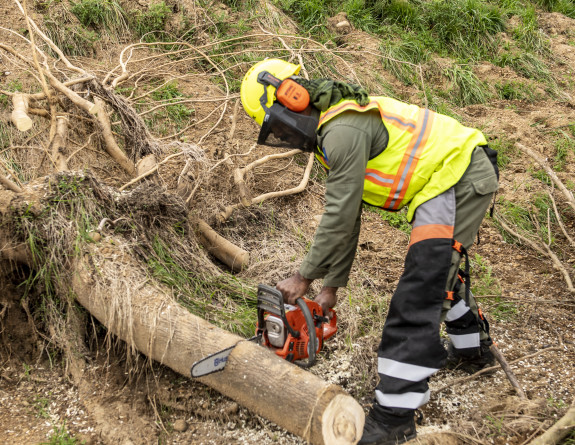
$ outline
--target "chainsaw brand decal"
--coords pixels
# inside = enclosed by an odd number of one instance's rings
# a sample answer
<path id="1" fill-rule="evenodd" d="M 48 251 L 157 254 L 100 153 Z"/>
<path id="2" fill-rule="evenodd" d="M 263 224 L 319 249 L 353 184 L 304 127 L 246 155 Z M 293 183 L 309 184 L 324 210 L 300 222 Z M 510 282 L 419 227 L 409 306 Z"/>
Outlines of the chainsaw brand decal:
<path id="1" fill-rule="evenodd" d="M 214 359 L 214 367 L 216 367 L 227 362 L 228 361 L 228 357 L 227 356 L 225 357 L 218 357 Z"/>

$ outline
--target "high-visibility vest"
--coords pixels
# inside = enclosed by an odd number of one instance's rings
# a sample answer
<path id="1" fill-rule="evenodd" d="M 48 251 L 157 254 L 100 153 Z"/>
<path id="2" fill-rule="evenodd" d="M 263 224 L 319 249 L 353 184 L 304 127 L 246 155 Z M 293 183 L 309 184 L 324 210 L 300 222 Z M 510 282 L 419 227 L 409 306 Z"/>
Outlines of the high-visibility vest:
<path id="1" fill-rule="evenodd" d="M 453 118 L 387 97 L 371 97 L 369 105 L 361 106 L 352 100 L 344 100 L 321 113 L 317 131 L 330 120 L 343 112 L 352 110 L 360 112 L 364 112 L 378 108 L 389 135 L 388 145 L 382 153 L 368 161 L 365 174 L 363 199 L 366 203 L 392 211 L 396 211 L 409 204 L 407 219 L 411 222 L 416 208 L 423 203 L 444 192 L 457 183 L 464 173 L 470 162 L 472 153 L 476 146 L 488 144 L 480 130 L 466 127 Z M 318 147 L 319 152 L 316 156 L 325 167 L 329 169 L 329 162 L 322 148 Z"/>

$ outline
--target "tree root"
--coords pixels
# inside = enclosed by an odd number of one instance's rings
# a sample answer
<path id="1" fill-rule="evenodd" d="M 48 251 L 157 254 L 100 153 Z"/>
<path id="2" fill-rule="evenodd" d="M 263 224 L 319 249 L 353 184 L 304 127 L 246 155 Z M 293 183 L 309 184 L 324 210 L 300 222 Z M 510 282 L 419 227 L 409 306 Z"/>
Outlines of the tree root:
<path id="1" fill-rule="evenodd" d="M 245 184 L 244 176 L 246 172 L 254 168 L 255 166 L 260 165 L 273 159 L 283 158 L 294 155 L 301 152 L 301 150 L 294 150 L 285 153 L 270 155 L 257 160 L 242 169 L 236 169 L 234 172 L 234 181 L 238 187 L 241 201 L 239 204 L 228 206 L 218 216 L 219 222 L 225 222 L 232 214 L 235 209 L 261 203 L 265 200 L 299 193 L 303 191 L 307 185 L 313 164 L 314 158 L 313 154 L 309 154 L 308 163 L 301 181 L 299 185 L 293 188 L 275 192 L 271 192 L 263 194 L 251 199 L 248 198 L 249 192 Z"/>
<path id="2" fill-rule="evenodd" d="M 546 432 L 529 443 L 529 445 L 552 445 L 557 444 L 571 432 L 575 431 L 575 400 L 564 416 L 549 429 Z"/>

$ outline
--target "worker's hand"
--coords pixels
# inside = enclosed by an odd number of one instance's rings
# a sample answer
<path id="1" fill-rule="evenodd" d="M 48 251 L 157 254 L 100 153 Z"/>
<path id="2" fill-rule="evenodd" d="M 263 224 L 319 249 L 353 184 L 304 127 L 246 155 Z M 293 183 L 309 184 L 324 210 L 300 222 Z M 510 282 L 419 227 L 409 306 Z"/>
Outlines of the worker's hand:
<path id="1" fill-rule="evenodd" d="M 275 287 L 283 294 L 284 303 L 295 305 L 297 299 L 303 297 L 308 291 L 309 287 L 313 280 L 307 279 L 302 276 L 298 271 L 293 276 L 278 283 Z"/>
<path id="2" fill-rule="evenodd" d="M 330 312 L 329 309 L 334 307 L 337 302 L 337 298 L 336 294 L 338 287 L 323 287 L 318 295 L 314 299 L 315 302 L 321 305 L 323 312 L 324 316 L 330 319 L 333 317 L 333 313 Z"/>

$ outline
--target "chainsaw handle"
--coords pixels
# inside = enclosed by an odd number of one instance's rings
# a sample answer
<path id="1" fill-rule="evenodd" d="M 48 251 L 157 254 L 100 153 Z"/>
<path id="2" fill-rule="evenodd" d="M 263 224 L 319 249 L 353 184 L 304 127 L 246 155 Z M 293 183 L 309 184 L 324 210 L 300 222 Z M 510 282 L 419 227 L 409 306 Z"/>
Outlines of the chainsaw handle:
<path id="1" fill-rule="evenodd" d="M 308 346 L 308 357 L 307 362 L 299 361 L 298 360 L 297 365 L 303 368 L 308 368 L 314 365 L 316 358 L 316 352 L 318 348 L 318 341 L 315 328 L 315 324 L 314 319 L 308 306 L 304 298 L 298 298 L 296 301 L 297 306 L 300 308 L 305 319 L 308 330 L 309 341 Z"/>

